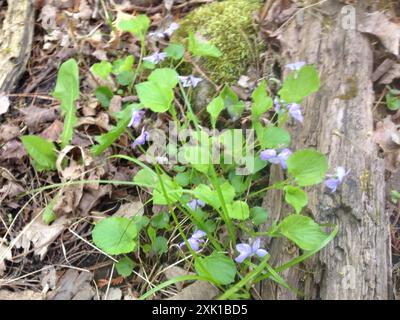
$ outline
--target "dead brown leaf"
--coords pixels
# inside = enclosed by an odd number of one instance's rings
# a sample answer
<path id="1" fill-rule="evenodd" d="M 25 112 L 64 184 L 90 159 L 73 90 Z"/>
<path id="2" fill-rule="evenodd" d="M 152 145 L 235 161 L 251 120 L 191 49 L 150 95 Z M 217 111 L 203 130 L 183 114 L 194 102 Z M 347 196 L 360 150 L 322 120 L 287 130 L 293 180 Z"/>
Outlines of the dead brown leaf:
<path id="1" fill-rule="evenodd" d="M 9 141 L 1 147 L 0 152 L 0 159 L 6 160 L 13 159 L 17 159 L 19 160 L 26 156 L 27 154 L 21 142 L 17 140 L 12 140 L 10 141 Z"/>
<path id="2" fill-rule="evenodd" d="M 398 130 L 400 126 L 393 123 L 389 116 L 376 124 L 376 129 L 373 134 L 373 139 L 382 149 L 384 151 L 386 168 L 392 172 L 396 171 L 399 167 L 400 161 L 400 134 Z"/>
<path id="3" fill-rule="evenodd" d="M 112 189 L 112 185 L 103 185 L 97 190 L 85 190 L 81 199 L 78 206 L 79 213 L 84 216 L 88 215 L 90 211 L 93 208 L 98 204 L 100 199 L 106 195 L 112 194 L 111 193 Z"/>
<path id="4" fill-rule="evenodd" d="M 137 215 L 143 215 L 144 211 L 144 207 L 142 202 L 138 201 L 134 201 L 121 205 L 120 207 L 114 215 L 115 216 L 130 218 Z"/>
<path id="5" fill-rule="evenodd" d="M 24 121 L 28 127 L 31 131 L 35 131 L 39 130 L 41 125 L 44 123 L 50 122 L 54 121 L 57 117 L 57 113 L 56 108 L 40 108 L 33 105 L 31 107 L 25 108 L 21 110 L 24 114 Z"/>
<path id="6" fill-rule="evenodd" d="M 169 280 L 174 279 L 174 278 L 187 275 L 192 275 L 195 273 L 189 272 L 186 270 L 177 266 L 173 266 L 168 268 L 164 271 L 164 273 L 168 281 Z M 178 282 L 175 284 L 178 290 L 181 291 L 184 285 L 188 283 L 188 281 L 184 281 L 186 282 Z"/>
<path id="7" fill-rule="evenodd" d="M 364 15 L 361 20 L 358 26 L 358 31 L 365 33 L 371 34 L 377 37 L 381 42 L 386 49 L 391 53 L 397 56 L 399 55 L 400 41 L 400 24 L 396 23 L 390 21 L 386 15 L 382 12 L 375 12 Z"/>
<path id="8" fill-rule="evenodd" d="M 181 292 L 172 297 L 166 300 L 211 300 L 219 294 L 219 290 L 214 286 L 208 282 L 204 281 L 197 281 L 183 289 Z"/>
<path id="9" fill-rule="evenodd" d="M 2 239 L 0 239 L 0 275 L 4 275 L 3 274 L 6 268 L 5 264 L 5 260 L 11 260 L 12 258 L 12 253 L 8 246 L 2 242 Z"/>
<path id="10" fill-rule="evenodd" d="M 3 114 L 5 114 L 8 110 L 10 106 L 10 102 L 8 96 L 4 95 L 5 94 L 0 93 L 0 115 Z"/>
<path id="11" fill-rule="evenodd" d="M 36 292 L 31 290 L 26 290 L 15 292 L 14 292 L 7 290 L 0 290 L 0 300 L 43 300 L 42 294 L 40 292 Z"/>
<path id="12" fill-rule="evenodd" d="M 20 136 L 20 130 L 18 126 L 9 124 L 4 124 L 0 126 L 0 142 L 7 142 Z"/>
<path id="13" fill-rule="evenodd" d="M 392 80 L 399 79 L 400 77 L 400 63 L 395 63 L 397 64 L 393 64 L 391 67 L 381 79 L 378 83 L 387 85 L 392 83 L 394 81 Z"/>
<path id="14" fill-rule="evenodd" d="M 62 133 L 63 127 L 63 122 L 59 121 L 60 120 L 56 120 L 39 135 L 47 140 L 55 142 L 59 142 L 61 133 Z"/>
<path id="15" fill-rule="evenodd" d="M 88 272 L 79 272 L 76 270 L 70 269 L 64 274 L 58 282 L 56 290 L 48 295 L 48 300 L 90 300 L 95 296 L 95 292 L 90 283 L 91 283 L 93 277 L 92 273 Z"/>
<path id="16" fill-rule="evenodd" d="M 39 255 L 41 260 L 45 257 L 49 247 L 58 237 L 65 229 L 69 221 L 65 216 L 59 218 L 50 225 L 46 225 L 42 220 L 42 216 L 38 216 L 33 222 L 26 225 L 21 232 L 14 244 L 16 248 L 22 248 L 25 254 L 29 251 L 32 243 L 34 250 L 34 254 Z"/>
<path id="17" fill-rule="evenodd" d="M 111 115 L 121 111 L 122 104 L 122 100 L 121 96 L 115 95 L 114 95 L 110 102 L 109 111 Z"/>

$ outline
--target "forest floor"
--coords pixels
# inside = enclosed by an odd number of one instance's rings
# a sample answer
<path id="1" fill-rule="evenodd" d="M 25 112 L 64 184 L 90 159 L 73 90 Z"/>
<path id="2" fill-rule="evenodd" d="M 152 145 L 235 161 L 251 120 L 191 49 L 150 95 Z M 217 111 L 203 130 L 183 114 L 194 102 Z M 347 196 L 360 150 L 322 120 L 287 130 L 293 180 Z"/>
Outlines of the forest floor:
<path id="1" fill-rule="evenodd" d="M 116 153 L 131 156 L 137 153 L 130 148 L 131 136 L 123 135 L 113 146 L 113 154 L 108 150 L 98 159 L 87 156 L 96 136 L 110 129 L 116 123 L 110 112 L 120 110 L 123 103 L 137 100 L 136 96 L 113 96 L 107 109 L 102 107 L 95 92 L 100 80 L 92 73 L 91 65 L 117 55 L 121 52 L 140 57 L 140 47 L 131 35 L 112 33 L 112 25 L 121 13 L 129 15 L 143 13 L 151 17 L 151 31 L 163 30 L 173 21 L 178 22 L 190 12 L 213 1 L 209 0 L 170 1 L 171 6 L 155 1 L 111 1 L 107 0 L 53 1 L 38 1 L 31 56 L 25 72 L 12 92 L 0 94 L 0 112 L 0 298 L 43 299 L 135 299 L 165 280 L 189 273 L 184 255 L 176 253 L 182 240 L 176 227 L 166 228 L 163 234 L 167 240 L 167 246 L 173 250 L 160 254 L 138 255 L 133 275 L 129 277 L 120 276 L 115 269 L 115 259 L 93 245 L 92 234 L 94 223 L 106 215 L 126 217 L 137 214 L 153 217 L 162 213 L 166 206 L 146 206 L 149 195 L 138 187 L 108 184 L 64 185 L 63 191 L 42 188 L 49 185 L 64 183 L 68 177 L 90 180 L 107 180 L 130 181 L 139 170 L 138 166 L 123 159 L 107 158 Z M 379 37 L 372 35 L 372 41 L 376 41 L 374 69 L 376 100 L 374 107 L 375 131 L 376 140 L 382 148 L 382 155 L 387 161 L 387 193 L 386 214 L 390 215 L 392 244 L 393 276 L 396 289 L 400 293 L 400 205 L 399 142 L 395 147 L 386 145 L 385 136 L 396 134 L 400 121 L 400 90 L 400 64 L 379 43 Z M 59 142 L 63 127 L 59 101 L 52 96 L 55 87 L 59 66 L 71 57 L 79 62 L 81 78 L 78 118 L 70 148 L 59 156 L 56 171 L 38 172 L 33 165 L 20 139 L 23 135 L 36 134 L 50 141 Z M 243 99 L 251 100 L 250 92 L 255 88 L 255 82 L 267 74 L 278 79 L 282 76 L 279 67 L 279 41 L 272 35 L 271 25 L 262 20 L 262 11 L 253 17 L 258 39 L 268 43 L 257 56 L 239 82 L 233 84 L 234 89 Z M 178 295 L 184 300 L 182 286 L 176 285 L 160 291 L 158 298 L 166 298 Z M 57 220 L 48 225 L 41 220 L 49 205 Z M 167 119 L 163 114 L 153 114 L 149 118 L 161 128 Z M 0 0 L 0 30 L 7 8 L 6 1 Z M 276 31 L 294 15 L 282 16 L 274 27 Z M 387 10 L 400 21 L 400 7 L 393 6 Z M 150 44 L 163 50 L 167 44 L 159 42 Z M 207 297 L 209 288 L 198 288 Z M 81 157 L 87 157 L 82 164 Z M 60 165 L 69 162 L 68 166 Z"/>

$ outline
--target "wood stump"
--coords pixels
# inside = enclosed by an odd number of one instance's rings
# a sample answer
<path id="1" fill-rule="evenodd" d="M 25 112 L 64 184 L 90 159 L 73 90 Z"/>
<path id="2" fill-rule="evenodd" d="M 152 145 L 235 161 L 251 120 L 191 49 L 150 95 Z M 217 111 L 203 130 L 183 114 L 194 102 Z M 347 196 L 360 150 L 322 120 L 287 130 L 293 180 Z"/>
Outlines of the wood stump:
<path id="1" fill-rule="evenodd" d="M 306 296 L 301 297 L 269 280 L 264 282 L 261 287 L 262 299 L 392 299 L 391 285 L 391 252 L 388 217 L 385 212 L 385 200 L 384 163 L 377 155 L 377 148 L 371 137 L 373 126 L 372 110 L 374 99 L 374 93 L 371 79 L 373 63 L 373 56 L 370 42 L 366 36 L 355 29 L 343 27 L 343 3 L 335 0 L 331 0 L 324 3 L 317 12 L 304 11 L 303 19 L 295 19 L 283 30 L 279 39 L 282 45 L 282 65 L 290 62 L 303 61 L 317 66 L 321 77 L 321 90 L 304 101 L 302 108 L 305 117 L 303 125 L 289 123 L 288 128 L 293 138 L 292 149 L 296 150 L 311 146 L 328 156 L 331 174 L 338 165 L 351 170 L 340 189 L 335 193 L 331 193 L 324 188 L 323 184 L 308 189 L 309 201 L 308 207 L 303 213 L 311 216 L 320 224 L 331 223 L 339 226 L 339 231 L 335 239 L 320 252 L 300 265 L 281 273 L 292 287 L 300 289 Z M 288 241 L 283 239 L 272 239 L 267 245 L 272 257 L 272 266 L 278 266 L 299 255 L 299 250 Z M 294 211 L 283 204 L 281 191 L 274 190 L 267 193 L 264 204 L 269 210 L 272 216 L 270 220 L 281 219 Z M 271 182 L 282 180 L 285 174 L 276 166 L 271 166 Z M 368 1 L 359 1 L 355 8 L 358 15 L 364 11 Z"/>
<path id="2" fill-rule="evenodd" d="M 17 80 L 25 70 L 26 64 L 30 56 L 32 40 L 34 31 L 34 0 L 6 0 L 8 5 L 6 15 L 0 33 L 0 92 L 10 92 L 13 88 Z"/>

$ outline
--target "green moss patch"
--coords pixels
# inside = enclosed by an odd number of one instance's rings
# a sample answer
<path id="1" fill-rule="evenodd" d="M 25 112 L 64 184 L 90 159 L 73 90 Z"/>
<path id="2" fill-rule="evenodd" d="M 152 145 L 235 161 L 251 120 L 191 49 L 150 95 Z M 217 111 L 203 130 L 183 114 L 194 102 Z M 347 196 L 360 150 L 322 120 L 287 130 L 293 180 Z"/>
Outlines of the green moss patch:
<path id="1" fill-rule="evenodd" d="M 258 51 L 260 44 L 256 42 L 256 31 L 252 22 L 254 13 L 260 8 L 260 0 L 225 0 L 200 7 L 189 14 L 180 22 L 180 28 L 173 38 L 173 41 L 182 43 L 187 41 L 188 32 L 192 30 L 209 41 L 222 51 L 223 56 L 219 58 L 212 58 L 202 59 L 202 67 L 210 77 L 214 81 L 218 83 L 231 83 L 236 81 L 240 75 L 244 73 Z"/>

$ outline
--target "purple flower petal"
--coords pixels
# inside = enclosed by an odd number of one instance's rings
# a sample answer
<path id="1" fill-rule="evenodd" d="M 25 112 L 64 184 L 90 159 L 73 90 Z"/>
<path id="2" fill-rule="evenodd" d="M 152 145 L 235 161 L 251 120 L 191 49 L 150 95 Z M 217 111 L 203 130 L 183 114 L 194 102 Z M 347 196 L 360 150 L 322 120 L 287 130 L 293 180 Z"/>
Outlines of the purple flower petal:
<path id="1" fill-rule="evenodd" d="M 199 240 L 192 237 L 192 238 L 187 239 L 190 246 L 193 251 L 198 251 L 199 249 L 199 244 L 200 244 Z"/>
<path id="2" fill-rule="evenodd" d="M 153 32 L 149 33 L 149 36 L 158 38 L 163 39 L 167 37 L 171 37 L 174 32 L 179 28 L 179 24 L 174 22 L 170 24 L 165 31 L 161 31 Z"/>
<path id="3" fill-rule="evenodd" d="M 286 162 L 289 157 L 292 153 L 292 151 L 290 149 L 286 148 L 287 149 L 283 149 L 278 156 L 278 158 L 280 162 L 281 166 L 283 169 L 287 169 L 287 165 Z"/>
<path id="4" fill-rule="evenodd" d="M 149 137 L 149 135 L 147 131 L 146 132 L 144 127 L 143 126 L 141 133 L 136 139 L 133 143 L 132 146 L 133 149 L 137 147 L 139 145 L 144 145 L 148 139 Z"/>
<path id="5" fill-rule="evenodd" d="M 164 31 L 164 35 L 165 33 L 168 37 L 172 37 L 170 36 L 179 28 L 179 24 L 175 22 L 171 23 L 169 27 Z"/>
<path id="6" fill-rule="evenodd" d="M 265 250 L 263 249 L 259 249 L 254 253 L 261 258 L 268 254 L 269 253 Z"/>
<path id="7" fill-rule="evenodd" d="M 251 248 L 252 246 L 252 251 L 253 253 L 257 251 L 260 247 L 261 240 L 259 239 L 261 238 L 256 238 L 252 243 Z"/>
<path id="8" fill-rule="evenodd" d="M 195 87 L 204 79 L 197 77 L 195 77 L 191 75 L 187 76 L 179 76 L 178 78 L 180 82 L 181 82 L 183 87 Z"/>
<path id="9" fill-rule="evenodd" d="M 306 63 L 307 62 L 301 61 L 292 63 L 286 65 L 285 67 L 291 70 L 292 71 L 297 71 L 301 69 Z"/>
<path id="10" fill-rule="evenodd" d="M 197 210 L 199 206 L 200 207 L 204 207 L 205 205 L 206 204 L 202 201 L 197 199 L 195 199 L 191 200 L 188 204 L 188 206 L 193 210 Z"/>
<path id="11" fill-rule="evenodd" d="M 252 247 L 248 244 L 244 243 L 240 243 L 236 245 L 236 250 L 240 253 L 245 253 L 249 255 L 252 253 Z"/>
<path id="12" fill-rule="evenodd" d="M 201 230 L 197 230 L 193 233 L 192 237 L 198 239 L 200 239 L 206 236 L 206 232 L 205 232 Z"/>
<path id="13" fill-rule="evenodd" d="M 145 111 L 143 110 L 137 110 L 133 109 L 132 111 L 131 118 L 130 123 L 129 121 L 128 127 L 132 127 L 137 128 L 140 124 L 142 120 L 142 118 L 145 113 Z"/>
<path id="14" fill-rule="evenodd" d="M 236 256 L 235 260 L 237 263 L 241 263 L 250 255 L 244 254 L 246 253 L 241 253 L 237 258 Z"/>
<path id="15" fill-rule="evenodd" d="M 206 205 L 205 202 L 201 201 L 202 200 L 197 200 L 197 202 L 198 206 L 203 207 Z"/>
<path id="16" fill-rule="evenodd" d="M 260 153 L 260 158 L 265 161 L 269 161 L 272 162 L 271 159 L 276 159 L 277 154 L 276 150 L 272 149 L 266 149 Z M 279 163 L 279 161 L 275 163 Z"/>
<path id="17" fill-rule="evenodd" d="M 277 112 L 281 109 L 281 106 L 277 97 L 276 99 L 275 97 L 274 102 L 274 111 Z"/>
<path id="18" fill-rule="evenodd" d="M 288 110 L 289 114 L 299 122 L 303 122 L 304 119 L 299 105 L 295 103 L 288 105 Z"/>
<path id="19" fill-rule="evenodd" d="M 236 245 L 236 250 L 239 252 L 239 256 L 235 258 L 235 261 L 238 263 L 242 263 L 246 258 L 251 256 L 252 254 L 252 249 L 250 245 L 249 244 L 241 243 Z"/>
<path id="20" fill-rule="evenodd" d="M 330 178 L 325 181 L 325 186 L 330 189 L 333 194 L 337 189 L 340 184 L 340 180 L 336 178 Z"/>
<path id="21" fill-rule="evenodd" d="M 155 53 L 149 56 L 143 58 L 144 61 L 149 62 L 153 64 L 157 64 L 162 61 L 166 59 L 167 55 L 167 53 L 161 52 L 162 53 L 156 52 Z"/>
<path id="22" fill-rule="evenodd" d="M 343 181 L 344 177 L 348 175 L 350 171 L 349 169 L 346 173 L 346 169 L 343 167 L 340 166 L 336 168 L 336 176 L 339 180 L 341 182 Z"/>

